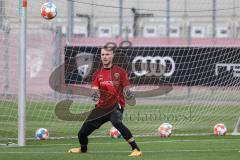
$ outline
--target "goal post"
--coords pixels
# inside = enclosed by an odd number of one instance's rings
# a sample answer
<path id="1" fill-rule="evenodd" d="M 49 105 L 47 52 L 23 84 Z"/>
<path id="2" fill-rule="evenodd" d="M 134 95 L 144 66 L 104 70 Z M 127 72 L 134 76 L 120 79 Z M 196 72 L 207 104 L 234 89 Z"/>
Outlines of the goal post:
<path id="1" fill-rule="evenodd" d="M 25 146 L 26 141 L 25 137 L 27 136 L 25 134 L 26 130 L 26 54 L 27 50 L 26 46 L 27 28 L 27 0 L 19 0 L 20 7 L 20 44 L 19 63 L 19 81 L 18 100 L 18 145 L 21 146 Z"/>
<path id="2" fill-rule="evenodd" d="M 232 133 L 232 135 L 240 135 L 240 116 L 236 123 L 234 129 Z"/>

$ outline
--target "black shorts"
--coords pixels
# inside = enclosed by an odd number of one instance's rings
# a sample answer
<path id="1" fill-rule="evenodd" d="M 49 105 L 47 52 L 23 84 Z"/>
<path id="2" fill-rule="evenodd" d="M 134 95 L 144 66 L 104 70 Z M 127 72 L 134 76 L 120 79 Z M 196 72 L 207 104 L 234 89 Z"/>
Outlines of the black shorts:
<path id="1" fill-rule="evenodd" d="M 115 104 L 112 108 L 112 109 L 106 112 L 106 111 L 100 108 L 96 107 L 93 109 L 84 123 L 83 126 L 88 125 L 89 127 L 89 125 L 96 129 L 97 129 L 103 124 L 109 121 L 122 121 L 123 117 L 123 114 L 124 110 L 119 104 Z"/>

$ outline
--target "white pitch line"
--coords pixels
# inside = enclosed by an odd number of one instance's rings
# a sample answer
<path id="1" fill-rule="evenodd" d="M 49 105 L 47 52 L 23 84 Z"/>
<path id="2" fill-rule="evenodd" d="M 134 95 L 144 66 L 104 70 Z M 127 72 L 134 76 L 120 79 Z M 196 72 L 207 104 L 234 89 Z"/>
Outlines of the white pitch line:
<path id="1" fill-rule="evenodd" d="M 148 141 L 138 142 L 136 143 L 143 144 L 158 143 L 170 143 L 185 142 L 206 142 L 221 141 L 225 141 L 232 140 L 236 141 L 236 140 L 240 141 L 240 139 L 207 139 L 203 140 L 174 140 L 158 141 Z M 40 147 L 51 146 L 55 146 L 70 145 L 77 145 L 74 143 L 70 143 L 66 144 L 52 144 L 36 145 L 26 145 L 29 146 L 36 146 Z M 88 144 L 100 145 L 104 144 L 108 145 L 119 144 L 125 144 L 126 142 L 100 142 L 98 143 L 90 143 Z"/>
<path id="2" fill-rule="evenodd" d="M 138 142 L 139 144 L 143 144 L 160 143 L 170 143 L 187 142 L 209 142 L 218 141 L 216 142 L 223 141 L 234 141 L 238 140 L 239 141 L 240 139 L 204 139 L 200 140 L 169 140 L 161 141 L 163 140 L 157 141 L 148 141 Z M 66 146 L 79 145 L 75 143 L 69 143 L 67 144 L 44 144 L 36 145 L 38 144 L 34 145 L 26 145 L 26 147 L 38 147 L 55 146 Z M 110 145 L 119 144 L 123 144 L 127 143 L 125 141 L 121 142 L 117 142 L 117 141 L 115 142 L 97 142 L 89 143 L 91 146 L 91 144 L 98 145 Z M 7 146 L 5 147 L 0 147 L 0 150 L 5 148 L 8 147 L 10 148 L 15 147 L 19 147 L 17 146 Z"/>
<path id="3" fill-rule="evenodd" d="M 239 149 L 221 149 L 215 150 L 209 149 L 205 149 L 203 150 L 168 150 L 152 151 L 143 151 L 143 153 L 159 153 L 176 152 L 215 152 L 232 151 L 236 151 L 240 152 Z M 0 154 L 69 154 L 71 153 L 63 152 L 0 152 Z M 132 151 L 90 151 L 89 153 L 91 154 L 92 153 L 129 153 Z"/>

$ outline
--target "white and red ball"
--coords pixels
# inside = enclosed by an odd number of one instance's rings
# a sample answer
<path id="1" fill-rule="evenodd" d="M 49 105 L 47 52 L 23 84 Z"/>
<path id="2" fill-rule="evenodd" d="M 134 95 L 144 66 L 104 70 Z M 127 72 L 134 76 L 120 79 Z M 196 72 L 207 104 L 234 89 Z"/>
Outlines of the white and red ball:
<path id="1" fill-rule="evenodd" d="M 55 18 L 57 15 L 57 9 L 55 5 L 51 2 L 47 2 L 43 4 L 41 8 L 41 13 L 42 17 L 48 20 Z"/>
<path id="2" fill-rule="evenodd" d="M 172 125 L 168 123 L 164 123 L 160 125 L 158 129 L 158 135 L 162 137 L 170 137 L 172 132 Z"/>
<path id="3" fill-rule="evenodd" d="M 113 127 L 109 130 L 109 134 L 111 138 L 117 139 L 122 137 L 121 133 L 114 127 Z"/>
<path id="4" fill-rule="evenodd" d="M 36 130 L 35 136 L 37 140 L 45 140 L 49 137 L 49 133 L 47 129 L 43 128 L 40 128 Z"/>
<path id="5" fill-rule="evenodd" d="M 214 134 L 218 136 L 225 136 L 227 132 L 227 129 L 225 125 L 221 123 L 217 124 L 214 126 Z"/>

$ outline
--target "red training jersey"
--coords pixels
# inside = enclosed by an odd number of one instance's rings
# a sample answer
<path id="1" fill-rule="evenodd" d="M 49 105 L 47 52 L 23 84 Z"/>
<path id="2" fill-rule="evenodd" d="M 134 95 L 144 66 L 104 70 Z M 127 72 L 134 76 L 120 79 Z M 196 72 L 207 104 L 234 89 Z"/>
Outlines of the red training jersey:
<path id="1" fill-rule="evenodd" d="M 92 79 L 92 87 L 98 87 L 100 92 L 100 97 L 98 102 L 97 103 L 97 107 L 101 107 L 105 108 L 110 107 L 117 103 L 118 103 L 122 106 L 120 107 L 125 107 L 125 100 L 123 94 L 123 88 L 130 85 L 128 77 L 128 73 L 123 68 L 116 66 L 113 65 L 111 68 L 101 68 L 101 69 L 94 72 Z"/>

